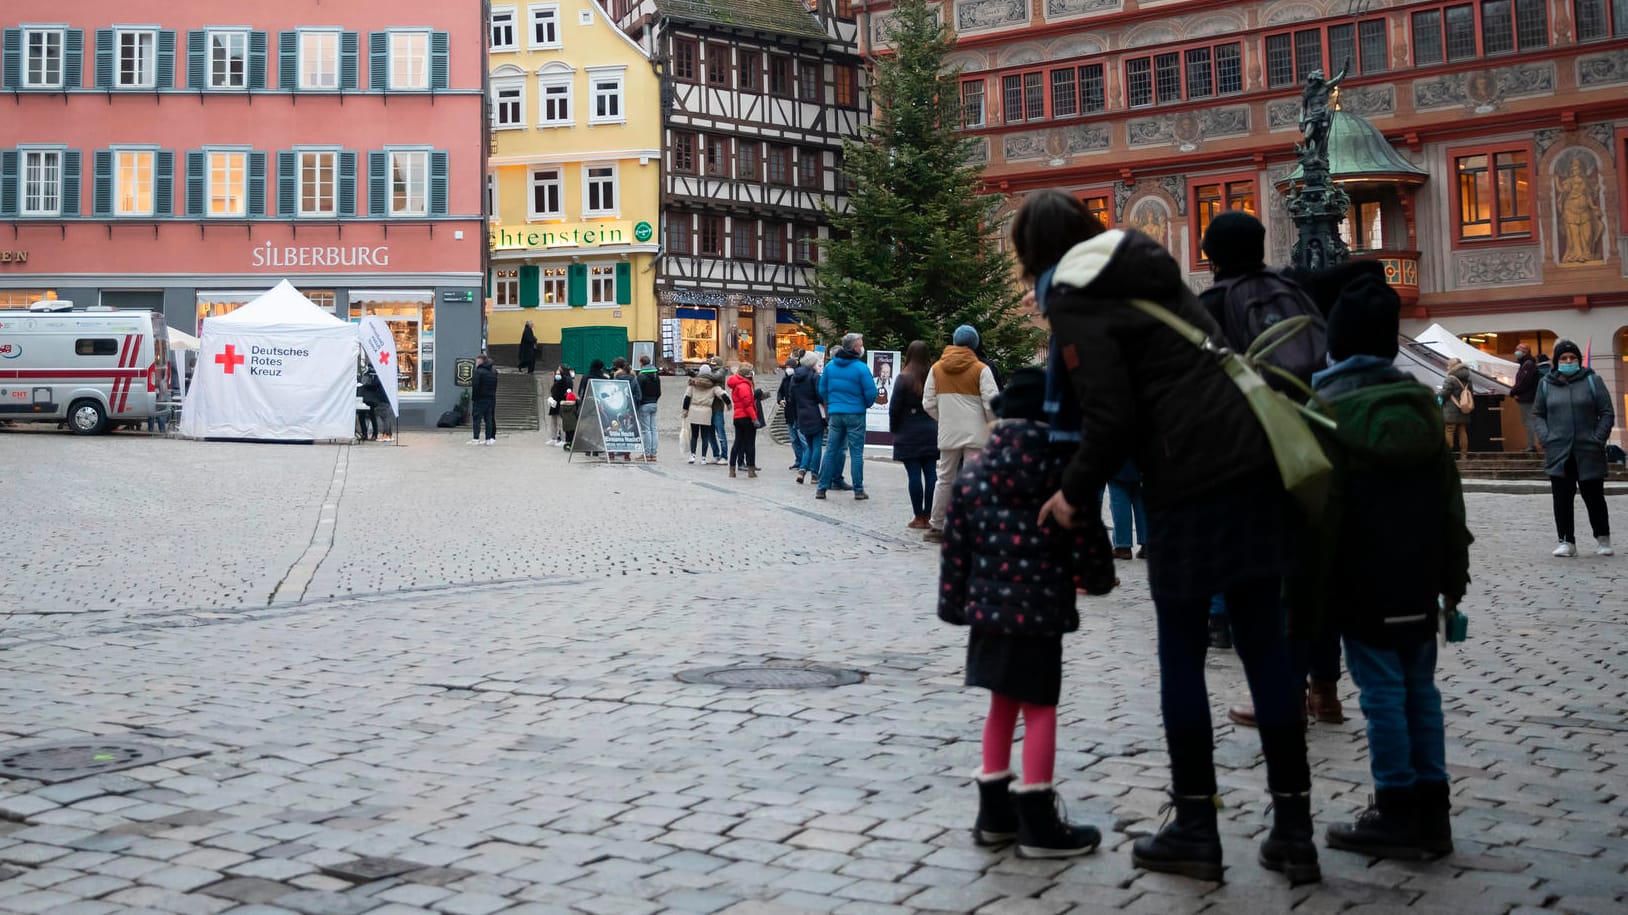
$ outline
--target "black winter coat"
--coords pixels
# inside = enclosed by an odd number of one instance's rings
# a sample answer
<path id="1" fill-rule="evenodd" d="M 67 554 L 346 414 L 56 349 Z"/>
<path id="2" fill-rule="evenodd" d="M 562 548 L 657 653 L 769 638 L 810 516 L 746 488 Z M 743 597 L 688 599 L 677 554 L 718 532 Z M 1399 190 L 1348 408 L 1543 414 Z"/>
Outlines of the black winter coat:
<path id="1" fill-rule="evenodd" d="M 906 372 L 897 378 L 889 405 L 890 431 L 893 436 L 893 457 L 895 461 L 929 460 L 936 461 L 938 457 L 938 422 L 923 409 L 922 383 Z"/>
<path id="2" fill-rule="evenodd" d="M 472 400 L 494 400 L 497 394 L 498 378 L 495 368 L 490 365 L 480 365 L 475 368 L 472 383 L 471 394 Z"/>
<path id="3" fill-rule="evenodd" d="M 1519 361 L 1516 376 L 1509 395 L 1519 403 L 1532 404 L 1535 399 L 1540 374 L 1536 360 L 1529 355 Z"/>
<path id="4" fill-rule="evenodd" d="M 1147 506 L 1155 510 L 1217 491 L 1243 477 L 1277 474 L 1267 439 L 1243 396 L 1214 358 L 1127 302 L 1133 298 L 1152 299 L 1219 340 L 1221 331 L 1184 282 L 1178 265 L 1166 250 L 1141 232 L 1112 230 L 1074 247 L 1055 268 L 1047 298 L 1047 315 L 1081 407 L 1083 440 L 1063 476 L 1062 491 L 1075 508 L 1093 505 L 1103 486 L 1130 458 L 1142 472 Z"/>
<path id="5" fill-rule="evenodd" d="M 806 366 L 800 366 L 794 371 L 787 401 L 792 408 L 789 412 L 794 419 L 798 430 L 806 437 L 813 438 L 823 435 L 827 422 L 821 411 L 821 401 L 818 391 L 818 376 L 814 369 Z"/>
<path id="6" fill-rule="evenodd" d="M 1005 635 L 1044 636 L 1076 631 L 1080 623 L 1075 605 L 1077 587 L 1091 594 L 1107 594 L 1115 585 L 1110 543 L 1100 518 L 1084 514 L 1082 524 L 1071 530 L 1037 525 L 1040 506 L 1056 490 L 1063 466 L 1062 456 L 1049 444 L 1046 424 L 1025 420 L 999 422 L 978 459 L 969 463 L 957 480 L 946 518 L 938 609 L 940 620 Z"/>
<path id="7" fill-rule="evenodd" d="M 1606 479 L 1609 469 L 1604 449 L 1616 421 L 1611 396 L 1604 382 L 1592 369 L 1585 367 L 1571 376 L 1555 371 L 1540 380 L 1533 408 L 1534 425 L 1544 446 L 1546 474 L 1551 477 L 1564 477 L 1567 460 L 1575 460 L 1578 480 L 1590 481 Z"/>

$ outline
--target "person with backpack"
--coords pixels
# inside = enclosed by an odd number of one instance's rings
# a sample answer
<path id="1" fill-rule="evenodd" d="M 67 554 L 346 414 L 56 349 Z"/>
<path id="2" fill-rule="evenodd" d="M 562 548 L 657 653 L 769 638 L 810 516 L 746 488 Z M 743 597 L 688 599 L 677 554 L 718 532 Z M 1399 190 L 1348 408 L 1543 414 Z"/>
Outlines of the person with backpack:
<path id="1" fill-rule="evenodd" d="M 1215 216 L 1205 230 L 1201 245 L 1214 275 L 1214 283 L 1200 295 L 1200 302 L 1220 326 L 1228 346 L 1235 352 L 1245 353 L 1262 333 L 1281 321 L 1303 315 L 1312 318 L 1309 327 L 1295 334 L 1265 357 L 1265 363 L 1308 385 L 1312 374 L 1325 366 L 1326 330 L 1323 317 L 1307 290 L 1284 272 L 1265 265 L 1265 227 L 1253 214 L 1231 210 Z M 1299 401 L 1306 400 L 1305 390 L 1272 370 L 1262 373 L 1268 384 Z"/>
<path id="2" fill-rule="evenodd" d="M 1532 415 L 1545 451 L 1545 471 L 1550 479 L 1559 544 L 1552 554 L 1558 558 L 1576 557 L 1574 509 L 1574 497 L 1580 490 L 1600 557 L 1613 555 L 1603 484 L 1608 471 L 1605 449 L 1616 420 L 1610 394 L 1600 377 L 1582 362 L 1581 350 L 1572 340 L 1561 339 L 1554 347 L 1554 370 L 1539 382 Z"/>
<path id="3" fill-rule="evenodd" d="M 1348 663 L 1366 722 L 1370 768 L 1375 788 L 1370 805 L 1352 822 L 1332 825 L 1325 831 L 1328 847 L 1379 857 L 1415 860 L 1451 853 L 1450 789 L 1441 694 L 1435 683 L 1438 623 L 1443 609 L 1454 612 L 1467 590 L 1471 542 L 1457 467 L 1439 429 L 1440 420 L 1430 389 L 1394 367 L 1401 300 L 1386 281 L 1369 276 L 1344 289 L 1327 321 L 1330 366 L 1313 377 L 1318 406 L 1338 424 L 1325 438 L 1334 469 L 1324 510 L 1308 541 L 1305 565 L 1291 581 L 1297 606 L 1311 606 L 1343 633 Z"/>
<path id="4" fill-rule="evenodd" d="M 1449 448 L 1459 453 L 1461 458 L 1467 457 L 1469 442 L 1468 426 L 1474 407 L 1474 393 L 1471 385 L 1471 370 L 1456 358 L 1449 358 L 1446 375 L 1438 393 L 1445 430 L 1445 435 Z"/>
<path id="5" fill-rule="evenodd" d="M 1237 652 L 1254 697 L 1274 819 L 1259 851 L 1259 862 L 1297 884 L 1321 879 L 1313 830 L 1305 731 L 1295 666 L 1282 620 L 1281 583 L 1290 566 L 1292 508 L 1264 429 L 1214 353 L 1195 345 L 1136 303 L 1159 305 L 1215 339 L 1222 331 L 1186 284 L 1182 269 L 1164 247 L 1140 231 L 1104 229 L 1075 196 L 1048 189 L 1029 195 L 1012 224 L 1013 247 L 1055 337 L 1049 369 L 1072 387 L 1079 410 L 1079 437 L 1057 490 L 1041 509 L 1040 523 L 1054 518 L 1064 528 L 1087 523 L 1097 494 L 1130 458 L 1142 473 L 1149 528 L 1147 571 L 1157 628 L 1161 707 L 1171 771 L 1173 822 L 1134 843 L 1132 861 L 1137 867 L 1217 882 L 1223 872 L 1210 701 L 1204 681 L 1211 596 L 1225 593 Z"/>
<path id="6" fill-rule="evenodd" d="M 953 483 L 956 492 L 948 507 L 940 566 L 938 617 L 945 622 L 969 628 L 964 685 L 990 690 L 990 699 L 982 737 L 982 764 L 975 778 L 980 803 L 972 835 L 977 846 L 996 846 L 1015 841 L 1021 858 L 1065 858 L 1091 853 L 1102 841 L 1099 829 L 1060 818 L 1053 782 L 1063 663 L 1063 636 L 1080 628 L 1075 593 L 1108 594 L 1117 582 L 1102 520 L 1085 513 L 1073 530 L 1037 519 L 1038 509 L 1059 484 L 1066 455 L 1050 446 L 1044 422 L 1045 375 L 1039 368 L 1020 369 L 994 403 L 998 420 L 979 461 L 969 463 Z M 1025 723 L 1021 779 L 1011 770 L 1014 732 L 1020 714 Z M 926 346 L 922 342 L 917 374 L 925 370 Z"/>
<path id="7" fill-rule="evenodd" d="M 649 355 L 640 355 L 640 369 L 636 372 L 635 393 L 637 397 L 641 431 L 646 452 L 642 461 L 656 463 L 659 440 L 657 429 L 659 406 L 658 402 L 662 392 L 661 378 Z"/>

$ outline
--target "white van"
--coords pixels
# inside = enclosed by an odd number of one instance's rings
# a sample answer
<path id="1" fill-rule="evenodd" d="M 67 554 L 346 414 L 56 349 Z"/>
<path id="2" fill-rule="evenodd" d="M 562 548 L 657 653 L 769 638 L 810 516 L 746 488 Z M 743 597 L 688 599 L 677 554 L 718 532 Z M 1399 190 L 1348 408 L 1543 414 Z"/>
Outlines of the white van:
<path id="1" fill-rule="evenodd" d="M 162 315 L 149 310 L 71 310 L 68 302 L 52 301 L 37 305 L 29 312 L 0 310 L 0 419 L 12 421 L 65 422 L 74 434 L 96 435 L 117 424 L 135 424 L 169 409 L 168 331 Z"/>

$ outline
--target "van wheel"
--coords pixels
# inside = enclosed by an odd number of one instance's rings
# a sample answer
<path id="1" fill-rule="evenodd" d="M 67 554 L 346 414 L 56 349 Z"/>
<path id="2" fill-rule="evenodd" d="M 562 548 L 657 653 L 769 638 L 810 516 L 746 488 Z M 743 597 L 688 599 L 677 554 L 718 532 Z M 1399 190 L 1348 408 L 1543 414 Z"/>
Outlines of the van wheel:
<path id="1" fill-rule="evenodd" d="M 74 433 L 80 435 L 94 435 L 104 432 L 107 426 L 106 412 L 99 402 L 89 399 L 84 399 L 73 403 L 70 407 L 68 415 L 68 428 Z"/>

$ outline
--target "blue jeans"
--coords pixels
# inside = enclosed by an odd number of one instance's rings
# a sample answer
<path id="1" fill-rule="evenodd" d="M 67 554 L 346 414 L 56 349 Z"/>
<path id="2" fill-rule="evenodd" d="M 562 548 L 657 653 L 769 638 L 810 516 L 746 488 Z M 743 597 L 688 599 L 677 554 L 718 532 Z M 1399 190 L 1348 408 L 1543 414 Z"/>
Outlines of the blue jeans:
<path id="1" fill-rule="evenodd" d="M 847 455 L 852 461 L 853 487 L 856 493 L 864 493 L 863 474 L 863 453 L 866 418 L 865 413 L 833 413 L 828 416 L 827 448 L 818 486 L 820 492 L 829 489 L 834 480 L 839 479 L 843 468 L 845 442 Z"/>
<path id="2" fill-rule="evenodd" d="M 805 446 L 799 465 L 799 470 L 814 474 L 817 484 L 821 468 L 821 459 L 826 435 L 822 433 L 814 436 L 802 435 Z"/>
<path id="3" fill-rule="evenodd" d="M 652 456 L 656 455 L 658 446 L 657 418 L 659 403 L 653 402 L 639 405 L 640 426 L 646 455 Z"/>
<path id="4" fill-rule="evenodd" d="M 1268 578 L 1242 584 L 1225 593 L 1234 640 L 1253 698 L 1272 792 L 1291 793 L 1306 791 L 1310 783 L 1302 715 L 1304 699 L 1296 681 L 1295 668 L 1286 634 L 1278 578 Z M 1214 795 L 1213 736 L 1205 675 L 1210 599 L 1173 600 L 1154 593 L 1157 622 L 1162 714 L 1172 768 L 1172 786 L 1176 795 Z"/>
<path id="5" fill-rule="evenodd" d="M 794 465 L 800 469 L 803 465 L 804 454 L 807 448 L 806 440 L 794 423 L 789 426 L 790 439 L 794 454 Z"/>
<path id="6" fill-rule="evenodd" d="M 1132 526 L 1134 521 L 1136 545 L 1144 545 L 1147 540 L 1147 525 L 1141 481 L 1122 482 L 1111 479 L 1107 485 L 1112 522 L 1112 543 L 1115 548 L 1130 548 L 1132 544 Z"/>
<path id="7" fill-rule="evenodd" d="M 727 428 L 731 420 L 725 419 L 725 414 L 733 415 L 731 410 L 714 411 L 712 415 L 712 424 L 715 441 L 715 446 L 719 449 L 718 454 L 720 458 L 729 454 L 729 440 Z"/>
<path id="8" fill-rule="evenodd" d="M 1434 638 L 1386 649 L 1349 638 L 1345 640 L 1347 666 L 1359 690 L 1359 702 L 1366 720 L 1371 772 L 1377 788 L 1408 788 L 1418 781 L 1446 782 L 1450 777 L 1446 769 L 1444 720 L 1440 693 L 1434 682 L 1438 646 Z"/>

